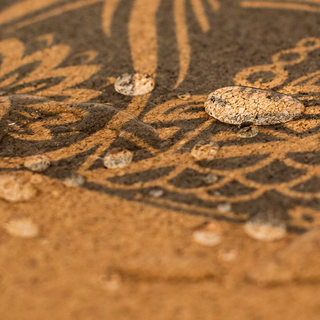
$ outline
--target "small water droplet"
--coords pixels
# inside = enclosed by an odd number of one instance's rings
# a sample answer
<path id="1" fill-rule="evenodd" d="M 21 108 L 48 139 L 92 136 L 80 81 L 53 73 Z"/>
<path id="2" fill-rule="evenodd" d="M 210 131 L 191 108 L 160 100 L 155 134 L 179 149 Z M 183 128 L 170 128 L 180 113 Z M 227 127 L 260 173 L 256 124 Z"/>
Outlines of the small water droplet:
<path id="1" fill-rule="evenodd" d="M 231 203 L 225 203 L 218 205 L 218 207 L 217 207 L 219 212 L 222 213 L 226 213 L 231 211 L 232 209 Z"/>
<path id="2" fill-rule="evenodd" d="M 58 190 L 53 190 L 51 193 L 53 197 L 57 199 L 58 198 L 60 198 L 61 194 Z"/>
<path id="3" fill-rule="evenodd" d="M 226 262 L 230 262 L 235 261 L 238 255 L 238 252 L 234 249 L 221 249 L 219 252 L 219 258 L 224 261 Z"/>
<path id="4" fill-rule="evenodd" d="M 124 95 L 133 96 L 142 95 L 146 94 L 150 92 L 154 89 L 154 82 L 153 78 L 149 75 L 145 73 L 140 73 L 136 72 L 131 74 L 127 73 L 124 74 L 118 77 L 115 82 L 115 90 L 119 93 Z"/>
<path id="5" fill-rule="evenodd" d="M 191 151 L 191 155 L 198 160 L 202 160 L 204 159 L 209 160 L 213 160 L 215 157 L 219 149 L 219 144 L 218 146 L 217 142 L 211 140 L 209 141 L 202 141 L 198 143 L 193 147 Z"/>
<path id="6" fill-rule="evenodd" d="M 118 291 L 120 288 L 122 280 L 120 275 L 115 273 L 109 276 L 105 275 L 102 275 L 99 277 L 99 281 L 104 289 L 113 292 Z"/>
<path id="7" fill-rule="evenodd" d="M 209 174 L 203 178 L 203 180 L 206 184 L 210 185 L 213 184 L 219 180 L 217 179 L 219 179 L 217 175 L 213 174 Z"/>
<path id="8" fill-rule="evenodd" d="M 163 196 L 164 192 L 163 190 L 159 189 L 157 190 L 151 190 L 149 193 L 150 196 L 155 198 L 159 198 L 159 197 Z"/>
<path id="9" fill-rule="evenodd" d="M 25 161 L 24 166 L 28 169 L 35 172 L 44 172 L 50 165 L 51 164 L 49 160 L 46 156 L 42 155 L 39 155 L 32 157 Z"/>
<path id="10" fill-rule="evenodd" d="M 188 93 L 181 94 L 183 93 L 180 93 L 176 96 L 180 99 L 183 100 L 187 100 L 191 98 L 191 94 L 187 92 Z"/>
<path id="11" fill-rule="evenodd" d="M 260 213 L 253 216 L 246 222 L 244 226 L 244 230 L 251 238 L 262 241 L 272 241 L 280 239 L 286 236 L 286 224 L 282 220 L 278 218 L 274 215 L 269 213 Z"/>
<path id="12" fill-rule="evenodd" d="M 20 219 L 14 219 L 5 224 L 4 227 L 6 230 L 10 235 L 25 238 L 32 238 L 36 237 L 39 233 L 39 229 L 37 225 L 31 220 L 27 218 L 24 218 Z"/>
<path id="13" fill-rule="evenodd" d="M 220 225 L 216 223 L 212 222 L 204 226 L 204 227 L 193 232 L 193 240 L 199 244 L 206 246 L 212 247 L 218 245 L 222 240 L 222 233 Z"/>
<path id="14" fill-rule="evenodd" d="M 83 185 L 85 181 L 84 177 L 83 176 L 79 174 L 73 173 L 70 177 L 66 178 L 63 183 L 67 186 L 70 187 L 79 187 Z"/>
<path id="15" fill-rule="evenodd" d="M 248 126 L 243 128 L 238 131 L 237 135 L 242 138 L 250 138 L 254 137 L 258 135 L 259 131 L 258 127 L 254 125 L 250 126 Z"/>
<path id="16" fill-rule="evenodd" d="M 13 202 L 27 201 L 34 197 L 37 192 L 30 182 L 23 177 L 18 175 L 10 174 L 0 175 L 0 197 L 8 201 Z"/>
<path id="17" fill-rule="evenodd" d="M 104 162 L 104 166 L 110 169 L 118 168 L 122 168 L 126 166 L 131 163 L 133 156 L 132 152 L 128 150 L 119 148 L 117 148 L 110 150 L 105 156 L 103 162 Z"/>

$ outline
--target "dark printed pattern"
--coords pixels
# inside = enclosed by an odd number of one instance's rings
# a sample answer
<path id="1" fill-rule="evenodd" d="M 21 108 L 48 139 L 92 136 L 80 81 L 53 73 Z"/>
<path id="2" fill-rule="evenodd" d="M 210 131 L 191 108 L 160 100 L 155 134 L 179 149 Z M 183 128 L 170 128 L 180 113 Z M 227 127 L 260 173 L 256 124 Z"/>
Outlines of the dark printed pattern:
<path id="1" fill-rule="evenodd" d="M 281 213 L 293 230 L 301 230 L 318 223 L 320 204 L 319 133 L 320 123 L 318 102 L 320 73 L 316 58 L 320 49 L 320 39 L 316 37 L 301 38 L 281 50 L 275 50 L 258 64 L 251 67 L 236 65 L 234 73 L 220 75 L 219 86 L 236 85 L 270 89 L 296 97 L 305 104 L 306 110 L 300 119 L 283 124 L 259 127 L 259 134 L 251 138 L 241 138 L 237 135 L 238 127 L 219 122 L 207 115 L 203 105 L 208 93 L 214 89 L 204 82 L 194 90 L 190 89 L 188 77 L 195 77 L 190 42 L 184 38 L 187 21 L 177 16 L 180 7 L 188 8 L 185 2 L 177 0 L 172 8 L 157 0 L 148 8 L 153 13 L 174 9 L 180 70 L 177 81 L 172 83 L 168 71 L 161 71 L 162 64 L 166 59 L 161 46 L 161 31 L 158 40 L 160 48 L 157 53 L 155 41 L 140 44 L 148 53 L 146 62 L 141 62 L 137 53 L 138 48 L 133 39 L 140 22 L 133 16 L 145 1 L 137 0 L 133 5 L 129 26 L 130 50 L 134 68 L 155 75 L 159 85 L 153 93 L 140 97 L 128 98 L 114 92 L 113 87 L 116 72 L 124 71 L 116 52 L 108 58 L 113 64 L 104 65 L 99 48 L 72 51 L 71 44 L 57 44 L 53 33 L 41 34 L 26 43 L 14 37 L 5 37 L 0 43 L 1 62 L 0 71 L 1 108 L 0 137 L 1 141 L 0 164 L 3 172 L 15 170 L 25 170 L 22 164 L 33 155 L 44 154 L 51 159 L 52 165 L 44 174 L 63 180 L 76 171 L 87 179 L 83 187 L 96 192 L 103 192 L 127 199 L 175 209 L 181 212 L 240 222 L 249 215 L 268 209 Z M 56 12 L 52 6 L 60 7 L 60 14 L 73 11 L 76 7 L 96 5 L 103 1 L 70 1 L 69 6 L 64 2 L 62 8 L 58 1 L 45 1 L 40 11 L 32 18 L 15 17 L 12 10 L 12 20 L 4 21 L 10 7 L 6 8 L 0 16 L 0 24 L 6 25 L 8 32 L 16 32 L 35 23 L 43 23 Z M 116 147 L 125 148 L 133 152 L 133 163 L 121 169 L 105 169 L 102 159 L 107 152 Z M 218 142 L 220 148 L 214 160 L 197 160 L 191 156 L 192 147 L 201 141 L 210 139 Z M 104 12 L 103 29 L 111 40 L 112 13 L 116 14 L 117 1 L 107 1 L 108 13 Z M 204 16 L 199 9 L 195 15 L 202 32 L 208 32 L 209 18 L 214 13 Z M 176 99 L 178 91 L 171 92 L 177 86 L 193 93 L 189 100 Z M 213 12 L 220 6 L 214 1 L 192 1 L 193 5 L 212 5 Z M 219 205 L 229 201 L 232 206 L 231 212 L 219 212 Z M 216 75 L 225 62 L 217 53 L 218 64 Z M 28 1 L 20 1 L 16 5 L 22 6 Z M 156 22 L 147 18 L 146 25 Z M 225 14 L 225 8 L 221 6 L 221 15 Z M 190 31 L 196 30 L 191 21 Z M 118 64 L 119 70 L 111 72 Z M 172 87 L 168 89 L 165 78 Z M 152 66 L 149 71 L 144 66 Z"/>

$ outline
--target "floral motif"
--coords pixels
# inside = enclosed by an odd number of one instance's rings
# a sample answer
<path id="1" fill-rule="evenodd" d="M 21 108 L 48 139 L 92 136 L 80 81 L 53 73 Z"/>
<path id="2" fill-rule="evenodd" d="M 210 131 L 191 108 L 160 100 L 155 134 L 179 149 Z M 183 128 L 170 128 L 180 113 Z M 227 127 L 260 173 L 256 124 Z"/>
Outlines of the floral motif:
<path id="1" fill-rule="evenodd" d="M 25 0 L 11 6 L 0 13 L 0 25 L 15 22 L 7 31 L 13 31 L 61 14 L 66 12 L 75 10 L 98 3 L 103 3 L 102 15 L 101 20 L 102 28 L 107 37 L 111 37 L 112 33 L 111 26 L 115 12 L 121 0 L 77 0 L 70 3 L 66 3 L 61 0 L 45 0 L 39 1 L 35 4 L 33 0 Z M 160 0 L 135 0 L 132 9 L 128 26 L 129 40 L 134 69 L 144 73 L 154 74 L 157 66 L 157 41 L 156 18 L 157 10 L 160 4 Z M 191 51 L 188 35 L 186 16 L 186 0 L 173 0 L 175 26 L 175 30 L 177 38 L 179 55 L 180 69 L 176 85 L 176 87 L 182 82 L 186 75 L 189 67 Z M 191 5 L 202 32 L 209 32 L 210 26 L 206 12 L 204 7 L 203 0 L 191 0 Z M 220 4 L 218 0 L 208 0 L 210 6 L 213 12 L 219 10 Z M 29 13 L 37 13 L 36 17 L 28 18 Z M 14 21 L 20 18 L 25 18 L 21 21 L 17 22 Z M 142 52 L 145 59 L 140 59 Z"/>
<path id="2" fill-rule="evenodd" d="M 134 98 L 125 112 L 111 105 L 85 102 L 99 95 L 101 91 L 75 88 L 100 70 L 100 65 L 88 64 L 98 54 L 92 51 L 83 53 L 88 56 L 87 64 L 64 67 L 59 67 L 70 53 L 70 48 L 65 45 L 52 45 L 52 35 L 44 35 L 48 45 L 45 49 L 26 55 L 23 43 L 15 38 L 3 40 L 0 44 L 0 52 L 3 57 L 0 72 L 0 88 L 6 96 L 0 99 L 1 108 L 0 137 L 4 146 L 0 153 L 0 165 L 8 170 L 18 168 L 31 156 L 41 153 L 57 164 L 67 162 L 69 170 L 76 171 L 87 178 L 84 188 L 114 194 L 124 198 L 137 200 L 199 214 L 239 221 L 245 216 L 263 208 L 267 200 L 270 207 L 281 212 L 285 218 L 292 217 L 293 224 L 303 216 L 299 213 L 304 210 L 314 216 L 319 212 L 320 183 L 319 162 L 320 149 L 318 141 L 320 123 L 317 99 L 320 89 L 318 83 L 320 76 L 319 70 L 293 80 L 289 70 L 302 63 L 307 63 L 311 52 L 320 48 L 320 38 L 307 38 L 298 42 L 295 48 L 280 51 L 273 56 L 271 64 L 254 66 L 239 72 L 234 79 L 235 84 L 272 89 L 295 96 L 306 102 L 307 110 L 302 119 L 277 126 L 259 127 L 259 134 L 249 139 L 239 138 L 235 128 L 210 118 L 203 110 L 204 95 L 194 95 L 186 101 L 178 99 L 169 100 L 138 116 L 134 106 L 138 99 L 144 107 L 149 96 Z M 159 1 L 135 0 L 129 24 L 129 38 L 134 67 L 154 74 L 157 63 L 157 40 L 155 34 L 154 21 Z M 187 72 L 190 59 L 190 54 L 185 17 L 185 0 L 174 0 L 175 22 L 180 62 L 180 72 L 177 82 L 178 86 Z M 56 0 L 44 0 L 42 8 L 50 8 L 46 12 L 16 23 L 14 27 L 19 28 L 56 14 L 102 1 L 98 0 L 81 0 L 66 4 Z M 125 168 L 105 169 L 101 158 L 113 147 L 124 147 L 134 153 L 133 162 Z M 203 139 L 212 139 L 219 143 L 220 149 L 215 160 L 195 160 L 190 153 L 192 147 Z M 103 28 L 107 36 L 111 35 L 111 22 L 119 0 L 110 0 L 105 3 L 103 14 Z M 191 4 L 203 33 L 210 27 L 199 0 L 192 0 Z M 136 36 L 149 26 L 151 31 L 149 41 L 139 42 Z M 150 14 L 144 19 L 138 20 L 139 8 L 147 4 Z M 219 204 L 226 202 L 232 203 L 232 211 L 219 213 Z M 59 166 L 52 166 L 47 174 L 60 179 Z M 142 47 L 148 53 L 143 63 L 137 58 Z M 0 25 L 8 22 L 2 12 L 0 16 Z M 16 5 L 26 6 L 31 0 L 26 0 Z M 60 11 L 49 7 L 54 4 L 59 5 Z M 22 66 L 26 71 L 22 77 L 19 71 Z M 217 2 L 212 1 L 213 8 L 218 9 Z M 159 197 L 152 196 L 159 190 Z"/>
<path id="3" fill-rule="evenodd" d="M 99 95 L 100 91 L 85 89 L 73 89 L 74 86 L 82 83 L 100 70 L 101 66 L 97 65 L 79 65 L 60 68 L 59 66 L 66 58 L 70 53 L 70 47 L 66 45 L 53 45 L 46 48 L 25 56 L 25 48 L 23 43 L 19 40 L 15 38 L 0 41 L 0 55 L 3 56 L 0 71 L 0 88 L 2 95 L 9 94 L 35 94 L 43 96 L 49 96 L 62 97 L 66 101 L 87 101 Z M 19 68 L 27 68 L 28 72 L 25 76 L 21 78 Z M 51 38 L 51 35 L 46 35 L 47 40 Z M 41 39 L 45 38 L 42 35 Z"/>

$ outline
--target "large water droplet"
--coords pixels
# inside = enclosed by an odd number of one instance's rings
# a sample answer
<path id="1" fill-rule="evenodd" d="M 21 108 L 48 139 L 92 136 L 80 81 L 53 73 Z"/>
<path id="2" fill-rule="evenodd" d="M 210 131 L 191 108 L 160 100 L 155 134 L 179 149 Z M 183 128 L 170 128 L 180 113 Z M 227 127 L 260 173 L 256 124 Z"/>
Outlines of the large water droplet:
<path id="1" fill-rule="evenodd" d="M 205 103 L 205 109 L 208 114 L 222 122 L 233 124 L 240 124 L 246 122 L 251 122 L 257 125 L 267 125 L 287 122 L 300 117 L 305 108 L 301 102 L 291 96 L 271 91 L 248 87 L 243 87 L 236 86 L 221 88 L 211 93 L 210 93 Z"/>

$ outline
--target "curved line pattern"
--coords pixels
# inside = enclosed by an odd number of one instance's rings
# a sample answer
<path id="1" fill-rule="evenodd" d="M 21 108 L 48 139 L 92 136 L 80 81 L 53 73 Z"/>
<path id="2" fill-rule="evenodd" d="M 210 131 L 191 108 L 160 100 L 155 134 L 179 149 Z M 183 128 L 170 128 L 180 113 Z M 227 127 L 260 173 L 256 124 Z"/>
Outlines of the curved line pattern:
<path id="1" fill-rule="evenodd" d="M 203 4 L 201 0 L 191 0 L 192 7 L 199 24 L 202 30 L 202 32 L 206 33 L 210 28 L 210 26 L 204 9 Z"/>
<path id="2" fill-rule="evenodd" d="M 160 0 L 135 0 L 131 14 L 129 24 L 129 40 L 134 69 L 140 72 L 145 72 L 149 74 L 154 75 L 157 65 L 157 33 L 155 20 L 158 7 L 160 3 Z"/>
<path id="3" fill-rule="evenodd" d="M 179 56 L 179 64 L 180 66 L 178 79 L 174 87 L 177 88 L 181 83 L 184 79 L 187 73 L 189 67 L 190 61 L 190 57 L 191 51 L 188 37 L 188 33 L 186 19 L 185 4 L 185 0 L 174 0 L 174 15 L 176 30 L 176 34 L 178 46 Z"/>
<path id="4" fill-rule="evenodd" d="M 105 2 L 102 13 L 102 27 L 105 33 L 108 37 L 111 37 L 111 27 L 112 21 L 115 11 L 117 8 L 120 1 L 121 0 L 105 0 Z"/>
<path id="5" fill-rule="evenodd" d="M 15 4 L 4 10 L 0 13 L 0 25 L 10 22 L 13 20 L 20 18 L 23 16 L 30 14 L 47 7 L 56 3 L 64 1 L 65 0 L 43 0 L 39 1 L 29 0 L 25 0 L 16 4 Z"/>

